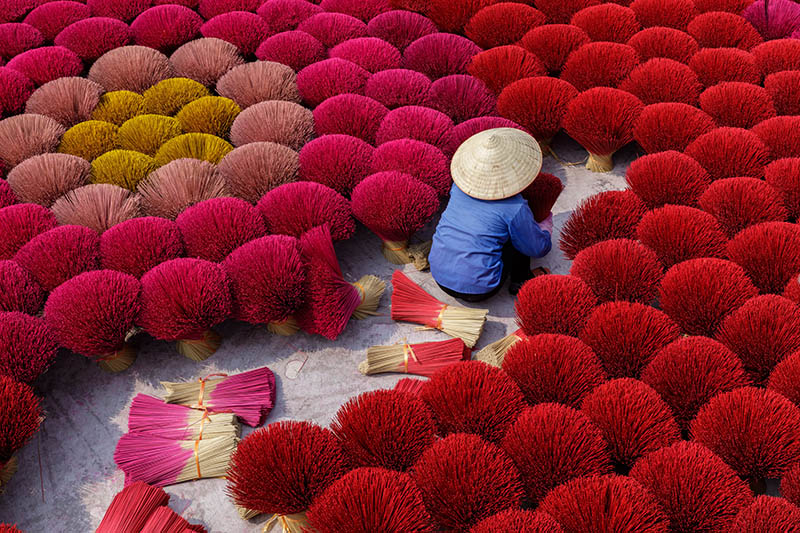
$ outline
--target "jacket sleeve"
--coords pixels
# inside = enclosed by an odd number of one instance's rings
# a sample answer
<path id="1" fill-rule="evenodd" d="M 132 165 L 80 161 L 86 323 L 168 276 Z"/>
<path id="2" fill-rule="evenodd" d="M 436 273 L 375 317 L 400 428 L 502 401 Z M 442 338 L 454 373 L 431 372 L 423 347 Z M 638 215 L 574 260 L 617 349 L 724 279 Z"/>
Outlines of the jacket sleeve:
<path id="1" fill-rule="evenodd" d="M 536 222 L 531 211 L 527 205 L 523 205 L 511 221 L 509 227 L 510 236 L 512 245 L 520 252 L 530 257 L 538 258 L 543 257 L 549 253 L 551 249 L 551 237 L 550 232 L 543 230 Z"/>

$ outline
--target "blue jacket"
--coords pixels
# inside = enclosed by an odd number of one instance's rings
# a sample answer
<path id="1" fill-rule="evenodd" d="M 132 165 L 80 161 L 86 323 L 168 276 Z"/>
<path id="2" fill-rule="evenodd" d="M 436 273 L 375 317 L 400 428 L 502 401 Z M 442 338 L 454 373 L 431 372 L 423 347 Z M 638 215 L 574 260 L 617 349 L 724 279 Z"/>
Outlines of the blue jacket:
<path id="1" fill-rule="evenodd" d="M 429 258 L 431 273 L 437 283 L 451 290 L 467 294 L 482 294 L 491 291 L 500 283 L 503 269 L 502 249 L 509 240 L 518 251 L 530 257 L 544 257 L 551 248 L 551 233 L 540 228 L 536 222 L 526 200 L 520 194 L 506 199 L 489 201 L 472 198 L 453 185 L 449 202 L 436 229 Z"/>

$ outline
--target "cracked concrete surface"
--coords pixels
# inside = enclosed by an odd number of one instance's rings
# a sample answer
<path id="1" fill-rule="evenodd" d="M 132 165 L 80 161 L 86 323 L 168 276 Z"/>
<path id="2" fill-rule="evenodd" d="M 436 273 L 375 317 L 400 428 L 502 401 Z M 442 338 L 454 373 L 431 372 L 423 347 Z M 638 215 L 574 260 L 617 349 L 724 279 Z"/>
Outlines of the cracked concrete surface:
<path id="1" fill-rule="evenodd" d="M 19 470 L 0 499 L 0 522 L 16 523 L 25 532 L 88 533 L 96 528 L 113 496 L 123 487 L 123 476 L 112 460 L 118 438 L 126 431 L 128 406 L 137 393 L 161 394 L 159 382 L 193 379 L 215 372 L 235 373 L 267 365 L 276 375 L 277 403 L 266 423 L 289 419 L 306 419 L 326 426 L 343 402 L 362 392 L 393 386 L 403 375 L 362 376 L 356 368 L 369 346 L 403 341 L 420 342 L 448 338 L 440 332 L 419 332 L 414 325 L 393 322 L 389 317 L 391 290 L 389 280 L 395 267 L 382 258 L 379 239 L 362 227 L 351 240 L 337 244 L 337 253 L 346 279 L 353 281 L 365 274 L 375 274 L 387 281 L 387 291 L 379 307 L 380 316 L 352 322 L 335 342 L 303 333 L 287 338 L 270 335 L 265 329 L 230 321 L 217 329 L 225 337 L 220 350 L 205 363 L 196 363 L 179 355 L 171 344 L 141 336 L 138 360 L 127 372 L 111 376 L 83 357 L 64 352 L 36 385 L 47 416 L 39 434 L 19 454 Z M 627 147 L 615 158 L 616 166 L 609 174 L 593 174 L 580 165 L 565 165 L 548 156 L 542 170 L 560 176 L 566 187 L 554 209 L 555 230 L 553 251 L 538 263 L 561 275 L 567 273 L 570 266 L 557 247 L 560 229 L 580 201 L 600 191 L 625 188 L 624 173 L 629 162 L 637 156 L 633 147 Z M 171 507 L 191 522 L 203 524 L 210 532 L 239 533 L 262 531 L 265 516 L 246 522 L 241 520 L 224 491 L 224 479 L 207 479 L 167 487 Z M 504 289 L 488 302 L 475 307 L 488 307 L 491 313 L 477 349 L 515 330 L 513 300 Z M 559 137 L 554 146 L 562 161 L 580 161 L 586 157 L 585 151 L 567 137 Z M 410 277 L 442 301 L 455 302 L 439 290 L 429 273 L 418 273 L 410 265 L 403 268 Z M 426 232 L 432 234 L 433 223 Z"/>

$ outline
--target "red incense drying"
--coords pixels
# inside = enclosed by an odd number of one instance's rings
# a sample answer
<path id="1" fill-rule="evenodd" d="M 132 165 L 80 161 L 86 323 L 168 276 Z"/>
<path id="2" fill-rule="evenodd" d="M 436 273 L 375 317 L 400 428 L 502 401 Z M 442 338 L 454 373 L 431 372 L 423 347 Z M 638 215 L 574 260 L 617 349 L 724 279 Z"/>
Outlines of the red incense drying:
<path id="1" fill-rule="evenodd" d="M 231 281 L 234 311 L 235 316 L 240 320 L 255 324 L 266 324 L 269 330 L 275 333 L 286 335 L 292 334 L 298 330 L 298 325 L 292 316 L 302 303 L 305 291 L 305 272 L 300 258 L 299 241 L 293 237 L 278 235 L 273 235 L 254 240 L 234 250 L 222 264 Z"/>
<path id="2" fill-rule="evenodd" d="M 346 462 L 339 443 L 331 431 L 307 422 L 285 421 L 271 424 L 265 428 L 252 433 L 241 441 L 231 459 L 230 468 L 227 474 L 227 491 L 237 506 L 260 513 L 269 513 L 280 522 L 284 529 L 299 531 L 307 524 L 305 514 L 312 503 L 333 483 L 347 471 Z"/>
<path id="3" fill-rule="evenodd" d="M 476 435 L 455 434 L 448 436 L 432 445 L 424 452 L 411 471 L 411 475 L 419 488 L 426 507 L 437 524 L 441 529 L 465 531 L 480 521 L 506 509 L 518 507 L 524 493 L 519 474 L 512 460 L 497 446 L 485 441 Z"/>
<path id="4" fill-rule="evenodd" d="M 632 162 L 626 173 L 626 181 L 631 190 L 651 209 L 656 209 L 667 205 L 695 207 L 700 197 L 710 184 L 710 179 L 707 172 L 693 159 L 677 151 L 664 151 L 643 156 Z"/>
<path id="5" fill-rule="evenodd" d="M 760 84 L 762 75 L 752 54 L 746 51 L 735 48 L 706 48 L 695 54 L 688 63 L 690 67 L 697 75 L 701 83 L 708 88 L 722 82 L 741 82 L 753 84 Z"/>
<path id="6" fill-rule="evenodd" d="M 213 263 L 197 259 L 179 258 L 162 263 L 142 276 L 141 311 L 138 323 L 153 337 L 161 340 L 176 341 L 178 352 L 196 361 L 205 360 L 217 350 L 221 343 L 221 336 L 210 328 L 229 318 L 231 311 L 230 281 L 222 268 Z"/>
<path id="7" fill-rule="evenodd" d="M 437 329 L 462 340 L 470 348 L 474 347 L 482 331 L 488 313 L 487 309 L 474 309 L 444 304 L 432 296 L 409 278 L 401 270 L 396 270 L 392 276 L 393 289 L 391 307 L 391 316 L 392 320 L 410 322 L 420 324 L 428 328 Z"/>
<path id="8" fill-rule="evenodd" d="M 791 401 L 796 405 L 800 405 L 800 350 L 788 356 L 776 366 L 770 375 L 767 388 L 779 393 Z"/>
<path id="9" fill-rule="evenodd" d="M 524 398 L 518 387 L 510 377 L 501 370 L 477 361 L 468 361 L 449 366 L 436 373 L 423 385 L 420 396 L 431 410 L 437 423 L 439 435 L 447 435 L 451 433 L 470 433 L 478 435 L 491 442 L 499 442 L 507 429 L 517 417 L 524 407 Z"/>
<path id="10" fill-rule="evenodd" d="M 429 78 L 423 74 L 412 70 L 402 69 L 392 69 L 374 74 L 370 77 L 365 86 L 364 91 L 365 96 L 371 98 L 390 109 L 395 109 L 402 106 L 413 105 L 421 106 L 426 104 L 430 88 L 432 84 Z M 326 104 L 324 102 L 318 109 Z M 342 97 L 347 95 L 339 95 Z"/>
<path id="11" fill-rule="evenodd" d="M 296 182 L 282 185 L 270 191 L 256 205 L 264 218 L 268 233 L 288 235 L 298 238 L 313 228 L 325 225 L 329 226 L 332 239 L 336 241 L 350 238 L 356 230 L 349 201 L 334 190 L 321 184 L 309 182 Z"/>
<path id="12" fill-rule="evenodd" d="M 764 42 L 762 38 L 754 27 L 745 19 L 737 14 L 721 12 L 708 12 L 695 17 L 687 26 L 687 32 L 696 39 L 701 48 L 715 48 L 732 47 L 749 50 Z"/>
<path id="13" fill-rule="evenodd" d="M 729 178 L 715 181 L 699 199 L 699 206 L 705 211 L 713 215 L 730 238 L 735 237 L 738 233 L 746 228 L 764 222 L 781 222 L 786 221 L 788 214 L 779 193 L 768 184 L 759 179 L 744 177 L 739 178 Z"/>
<path id="14" fill-rule="evenodd" d="M 505 87 L 498 98 L 497 104 L 499 113 L 504 117 L 514 121 L 524 127 L 538 140 L 544 154 L 549 153 L 549 147 L 553 137 L 560 131 L 568 103 L 578 95 L 578 91 L 568 82 L 550 77 L 542 76 L 525 78 L 514 82 Z"/>
<path id="15" fill-rule="evenodd" d="M 647 210 L 646 206 L 631 189 L 622 191 L 605 191 L 590 197 L 581 203 L 571 215 L 562 229 L 560 243 L 560 248 L 568 259 L 574 259 L 580 251 L 596 243 L 610 239 L 630 239 L 635 238 L 635 230 L 641 219 Z"/>
<path id="16" fill-rule="evenodd" d="M 695 39 L 683 31 L 665 27 L 651 27 L 643 30 L 634 35 L 627 43 L 637 51 L 642 62 L 654 58 L 661 57 L 675 60 L 687 64 L 700 48 Z"/>
<path id="17" fill-rule="evenodd" d="M 646 105 L 667 102 L 676 102 L 696 106 L 702 89 L 696 74 L 688 66 L 675 60 L 664 58 L 653 58 L 636 67 L 619 86 L 620 90 L 629 92 L 640 99 Z"/>
<path id="18" fill-rule="evenodd" d="M 17 196 L 7 181 L 3 180 L 0 184 L 0 209 L 14 204 L 18 202 Z"/>
<path id="19" fill-rule="evenodd" d="M 488 49 L 517 43 L 528 31 L 545 23 L 546 18 L 543 13 L 529 5 L 507 2 L 500 2 L 482 7 L 469 21 L 464 30 L 465 35 L 483 49 Z"/>
<path id="20" fill-rule="evenodd" d="M 773 73 L 767 76 L 764 81 L 764 86 L 770 95 L 778 115 L 796 115 L 800 114 L 800 81 L 800 70 L 795 70 L 791 71 L 782 71 Z"/>
<path id="21" fill-rule="evenodd" d="M 752 495 L 749 488 L 726 463 L 704 446 L 690 442 L 679 442 L 650 454 L 639 461 L 631 471 L 630 476 L 644 486 L 658 501 L 670 520 L 671 527 L 699 531 L 730 531 L 735 515 L 752 501 Z"/>
<path id="22" fill-rule="evenodd" d="M 404 373 L 430 377 L 440 369 L 458 362 L 469 360 L 471 356 L 471 351 L 460 338 L 447 340 L 435 342 L 411 344 L 403 343 L 386 346 L 373 346 L 367 349 L 366 359 L 359 366 L 359 371 L 366 375 L 390 372 Z"/>
<path id="23" fill-rule="evenodd" d="M 330 58 L 339 58 L 350 61 L 372 73 L 395 68 L 401 68 L 401 53 L 396 47 L 381 39 L 374 37 L 362 37 L 345 41 L 336 45 L 328 51 Z"/>
<path id="24" fill-rule="evenodd" d="M 535 505 L 552 489 L 572 479 L 585 476 L 611 473 L 611 458 L 600 430 L 579 410 L 553 403 L 545 403 L 525 409 L 506 433 L 501 445 L 502 449 L 510 456 L 519 470 L 528 501 Z"/>
<path id="25" fill-rule="evenodd" d="M 740 128 L 720 127 L 698 137 L 686 147 L 685 153 L 700 163 L 709 173 L 713 180 L 742 176 L 758 178 L 762 178 L 764 174 L 764 167 L 770 160 L 769 150 L 754 133 Z"/>
<path id="26" fill-rule="evenodd" d="M 196 381 L 181 383 L 161 382 L 166 390 L 165 403 L 176 403 L 198 409 L 205 409 L 213 413 L 233 413 L 244 423 L 253 427 L 260 425 L 272 409 L 275 401 L 275 376 L 266 366 L 257 369 L 227 376 L 202 378 Z"/>
<path id="27" fill-rule="evenodd" d="M 216 16 L 205 22 L 200 29 L 201 34 L 207 38 L 219 38 L 235 45 L 244 57 L 252 56 L 258 46 L 267 36 L 268 32 L 266 22 L 256 14 L 244 11 L 230 11 Z"/>
<path id="28" fill-rule="evenodd" d="M 649 212 L 645 215 L 637 228 L 637 240 L 655 252 L 662 266 L 667 269 L 678 263 L 695 258 L 712 257 L 725 258 L 728 239 L 717 219 L 709 213 L 691 207 L 675 205 L 667 205 Z"/>
<path id="29" fill-rule="evenodd" d="M 638 378 L 644 368 L 662 348 L 680 337 L 680 330 L 674 322 L 662 312 L 652 307 L 636 303 L 622 302 L 613 302 L 598 306 L 590 316 L 580 337 L 596 354 L 612 378 L 630 377 Z"/>
<path id="30" fill-rule="evenodd" d="M 17 470 L 17 460 L 14 454 L 25 445 L 38 430 L 42 420 L 42 410 L 39 403 L 39 399 L 35 396 L 31 387 L 26 384 L 20 383 L 6 376 L 0 375 L 0 491 Z"/>
<path id="31" fill-rule="evenodd" d="M 672 151 L 683 152 L 690 143 L 700 136 L 716 128 L 714 120 L 703 111 L 690 105 L 672 102 L 667 102 L 646 106 L 635 123 L 633 135 L 637 143 L 649 154 L 665 151 Z"/>
<path id="32" fill-rule="evenodd" d="M 395 390 L 379 390 L 365 393 L 351 399 L 338 410 L 331 424 L 331 430 L 340 442 L 344 453 L 353 467 L 379 467 L 404 472 L 411 468 L 421 455 L 435 440 L 435 424 L 432 416 L 426 405 L 415 395 Z"/>
<path id="33" fill-rule="evenodd" d="M 156 509 L 147 521 L 141 531 L 141 533 L 187 533 L 195 531 L 206 533 L 206 529 L 198 525 L 192 525 L 187 521 L 168 507 L 162 506 Z"/>
<path id="34" fill-rule="evenodd" d="M 342 42 L 347 40 L 366 36 L 366 26 L 363 21 L 349 15 L 342 13 L 329 13 L 324 11 L 319 13 L 315 14 L 301 22 L 297 27 L 297 29 L 312 35 L 317 39 L 327 48 L 331 48 Z"/>
<path id="35" fill-rule="evenodd" d="M 585 8 L 600 3 L 596 0 L 537 0 L 536 5 L 547 17 L 549 21 L 559 24 L 567 24 L 574 14 Z"/>
<path id="36" fill-rule="evenodd" d="M 409 248 L 408 243 L 412 236 L 428 222 L 438 209 L 439 201 L 437 191 L 408 174 L 396 171 L 387 171 L 370 175 L 358 184 L 352 191 L 352 201 L 353 213 L 359 221 L 381 238 L 383 256 L 393 264 L 404 264 L 413 262 L 421 270 L 428 266 L 424 252 Z"/>
<path id="37" fill-rule="evenodd" d="M 586 7 L 574 14 L 570 20 L 571 24 L 583 29 L 592 41 L 599 41 L 625 43 L 642 28 L 636 14 L 631 8 L 614 3 L 604 3 L 599 5 Z"/>
<path id="38" fill-rule="evenodd" d="M 128 485 L 115 495 L 95 533 L 139 533 L 144 526 L 148 519 L 157 508 L 167 505 L 170 497 L 163 489 L 151 486 L 141 482 L 135 482 Z"/>
<path id="39" fill-rule="evenodd" d="M 766 222 L 743 230 L 728 243 L 727 252 L 729 259 L 743 268 L 761 293 L 781 294 L 788 282 L 800 272 L 800 232 L 795 224 L 783 222 Z"/>
<path id="40" fill-rule="evenodd" d="M 137 279 L 129 275 L 110 270 L 98 270 L 81 274 L 65 282 L 52 291 L 45 306 L 45 321 L 61 345 L 75 352 L 96 360 L 102 368 L 111 372 L 119 372 L 128 368 L 136 359 L 136 351 L 128 342 L 139 313 L 139 297 L 141 286 Z"/>
<path id="41" fill-rule="evenodd" d="M 777 364 L 800 348 L 800 310 L 795 303 L 783 297 L 775 295 L 762 295 L 748 301 L 724 320 L 717 334 L 716 338 L 734 352 L 741 360 L 746 371 L 756 385 L 764 384 Z"/>
<path id="42" fill-rule="evenodd" d="M 527 403 L 531 405 L 546 403 L 558 403 L 577 408 L 584 397 L 597 386 L 606 381 L 608 376 L 600 361 L 591 348 L 576 338 L 555 334 L 541 334 L 528 337 L 514 344 L 508 351 L 502 364 L 502 368 L 517 384 L 524 396 Z"/>
<path id="43" fill-rule="evenodd" d="M 765 181 L 781 194 L 785 206 L 791 218 L 796 219 L 800 213 L 800 158 L 785 158 L 770 163 L 765 169 Z"/>
<path id="44" fill-rule="evenodd" d="M 269 33 L 274 34 L 295 29 L 301 22 L 324 10 L 317 5 L 303 0 L 277 0 L 263 3 L 255 12 L 267 22 Z M 220 14 L 226 10 L 228 2 L 221 2 L 216 5 L 212 4 L 205 9 L 209 10 L 213 5 L 213 12 L 210 16 L 203 12 L 203 6 L 207 2 L 200 2 L 200 14 L 207 18 Z M 256 6 L 260 2 L 248 2 Z"/>
<path id="45" fill-rule="evenodd" d="M 336 339 L 352 317 L 362 319 L 375 314 L 385 287 L 385 282 L 372 275 L 363 276 L 357 283 L 349 283 L 344 280 L 327 224 L 309 230 L 300 237 L 301 258 L 306 266 L 306 300 L 303 306 L 299 309 L 296 317 L 301 328 L 312 334 L 318 334 L 332 340 Z"/>
<path id="46" fill-rule="evenodd" d="M 465 37 L 448 33 L 435 33 L 421 37 L 409 45 L 405 50 L 403 55 L 404 63 L 404 68 L 420 72 L 432 80 L 455 74 L 466 74 L 468 66 L 473 57 L 482 51 L 477 45 Z"/>
<path id="47" fill-rule="evenodd" d="M 415 396 L 419 396 L 423 385 L 425 381 L 420 379 L 410 378 L 402 378 L 396 383 L 394 390 L 411 394 Z"/>
<path id="48" fill-rule="evenodd" d="M 526 335 L 537 335 L 543 333 L 550 333 L 577 336 L 583 328 L 589 315 L 597 304 L 597 298 L 589 287 L 579 278 L 572 276 L 542 275 L 534 278 L 524 284 L 518 295 L 515 309 L 518 324 Z"/>
<path id="49" fill-rule="evenodd" d="M 685 30 L 689 22 L 698 15 L 693 0 L 634 0 L 629 6 L 635 13 L 637 19 L 645 28 L 654 27 L 662 27 L 673 28 L 679 30 Z"/>
<path id="50" fill-rule="evenodd" d="M 359 468 L 349 472 L 333 483 L 313 502 L 308 514 L 308 521 L 315 532 L 324 533 L 337 533 L 350 530 L 377 531 L 388 533 L 433 533 L 432 523 L 419 489 L 408 475 L 377 468 Z M 285 531 L 299 532 L 304 530 L 302 520 L 291 519 L 287 517 L 280 520 Z"/>
<path id="51" fill-rule="evenodd" d="M 564 188 L 564 186 L 558 177 L 548 173 L 541 172 L 536 178 L 533 183 L 526 188 L 521 194 L 527 201 L 536 221 L 541 223 L 552 214 L 553 207 Z"/>
<path id="52" fill-rule="evenodd" d="M 347 93 L 363 94 L 364 86 L 371 73 L 354 63 L 341 58 L 330 58 L 310 65 L 299 72 L 297 78 L 297 85 L 304 102 L 312 108 L 319 105 L 328 98 Z"/>
<path id="53" fill-rule="evenodd" d="M 188 256 L 215 262 L 220 262 L 231 252 L 243 244 L 263 236 L 266 232 L 262 218 L 256 208 L 243 200 L 236 198 L 213 198 L 199 203 L 186 209 L 177 217 L 176 222 L 183 238 Z"/>
<path id="54" fill-rule="evenodd" d="M 769 93 L 762 87 L 747 83 L 730 81 L 720 83 L 705 90 L 699 98 L 700 108 L 714 118 L 719 126 L 749 129 L 764 120 L 775 117 L 775 110 Z"/>
<path id="55" fill-rule="evenodd" d="M 638 54 L 634 48 L 625 44 L 602 42 L 593 42 L 584 45 L 570 53 L 561 72 L 561 79 L 570 83 L 581 92 L 596 87 L 617 87 L 631 72 L 640 62 Z"/>
<path id="56" fill-rule="evenodd" d="M 581 28 L 567 24 L 546 24 L 531 29 L 519 40 L 519 45 L 537 55 L 550 73 L 558 73 L 562 68 L 570 53 L 581 46 L 590 42 L 589 38 Z"/>
<path id="57" fill-rule="evenodd" d="M 8 260 L 0 260 L 0 312 L 17 311 L 30 315 L 36 315 L 44 303 L 45 293 L 24 268 L 14 261 Z"/>
<path id="58" fill-rule="evenodd" d="M 795 528 L 800 521 L 800 508 L 783 498 L 763 495 L 757 497 L 752 504 L 741 511 L 737 516 L 732 526 L 733 530 L 748 533 L 778 533 Z"/>
<path id="59" fill-rule="evenodd" d="M 749 387 L 744 387 L 715 396 L 701 409 L 691 425 L 691 439 L 706 446 L 719 456 L 742 477 L 754 481 L 761 481 L 766 478 L 778 478 L 792 464 L 800 461 L 800 410 L 787 399 L 774 391 Z"/>
<path id="60" fill-rule="evenodd" d="M 644 106 L 638 98 L 626 92 L 606 87 L 599 87 L 584 91 L 569 103 L 564 118 L 564 130 L 590 153 L 586 168 L 594 172 L 606 172 L 613 169 L 613 154 L 618 150 L 633 140 L 633 127 Z"/>
<path id="61" fill-rule="evenodd" d="M 591 531 L 595 533 L 665 533 L 668 529 L 669 522 L 656 499 L 636 481 L 624 476 L 616 475 L 592 476 L 578 478 L 556 487 L 544 499 L 539 510 L 553 516 L 565 531 Z"/>
<path id="62" fill-rule="evenodd" d="M 591 288 L 599 302 L 616 301 L 621 300 L 649 304 L 656 297 L 658 285 L 663 275 L 663 271 L 657 255 L 641 243 L 628 239 L 614 239 L 597 243 L 583 250 L 576 256 L 569 274 L 580 278 Z"/>
<path id="63" fill-rule="evenodd" d="M 525 531 L 533 533 L 562 533 L 563 530 L 556 520 L 546 513 L 519 509 L 509 509 L 485 519 L 480 522 L 469 531 L 472 533 L 492 533 L 498 531 L 502 531 L 508 528 L 513 531 Z"/>
<path id="64" fill-rule="evenodd" d="M 468 72 L 485 83 L 488 88 L 498 96 L 503 89 L 515 81 L 530 77 L 545 76 L 548 72 L 539 58 L 521 46 L 515 45 L 509 45 L 494 48 L 481 52 L 473 57 L 468 67 Z"/>
<path id="65" fill-rule="evenodd" d="M 582 411 L 598 426 L 610 448 L 612 457 L 619 464 L 630 467 L 642 456 L 679 440 L 680 432 L 671 410 L 654 389 L 640 381 L 628 378 L 611 380 L 595 389 L 582 401 Z"/>
<path id="66" fill-rule="evenodd" d="M 656 390 L 672 410 L 681 429 L 686 430 L 700 408 L 718 394 L 751 384 L 746 376 L 741 362 L 736 355 L 722 344 L 706 337 L 686 337 L 673 342 L 660 351 L 642 372 L 642 381 Z"/>
<path id="67" fill-rule="evenodd" d="M 255 51 L 255 56 L 261 61 L 278 63 L 289 67 L 294 71 L 298 72 L 310 65 L 326 59 L 326 48 L 318 39 L 303 31 L 286 31 L 274 35 L 264 40 Z M 310 4 L 304 0 L 299 2 Z"/>
<path id="68" fill-rule="evenodd" d="M 796 157 L 800 156 L 800 144 L 794 134 L 800 125 L 800 117 L 792 116 L 780 116 L 767 119 L 755 125 L 752 130 L 762 141 L 769 149 L 773 159 L 788 158 Z"/>
<path id="69" fill-rule="evenodd" d="M 788 468 L 781 479 L 780 487 L 781 495 L 790 502 L 795 505 L 800 501 L 800 463 L 796 463 L 796 464 Z"/>
<path id="70" fill-rule="evenodd" d="M 752 52 L 761 71 L 764 76 L 783 71 L 793 71 L 800 70 L 800 42 L 796 39 L 780 39 L 768 41 L 753 48 Z M 789 92 L 791 95 L 792 91 L 790 86 Z"/>

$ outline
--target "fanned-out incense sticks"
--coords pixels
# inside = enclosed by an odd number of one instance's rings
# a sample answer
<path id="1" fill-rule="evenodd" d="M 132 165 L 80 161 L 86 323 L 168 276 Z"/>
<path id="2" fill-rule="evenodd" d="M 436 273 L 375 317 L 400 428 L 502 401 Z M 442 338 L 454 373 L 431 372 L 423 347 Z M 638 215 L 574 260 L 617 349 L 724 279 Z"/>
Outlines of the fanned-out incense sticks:
<path id="1" fill-rule="evenodd" d="M 409 322 L 421 324 L 427 328 L 438 329 L 451 336 L 462 339 L 468 348 L 472 348 L 480 336 L 488 313 L 488 309 L 474 309 L 444 304 L 429 294 L 409 278 L 401 270 L 396 270 L 391 278 L 394 289 L 392 296 L 391 315 L 392 320 Z"/>
<path id="2" fill-rule="evenodd" d="M 231 436 L 238 437 L 239 427 L 235 415 L 231 413 L 217 413 L 211 414 L 204 410 L 194 409 L 181 405 L 169 404 L 158 398 L 143 394 L 139 394 L 132 400 L 128 421 L 129 431 L 133 433 L 144 433 L 154 436 L 177 440 L 194 440 L 200 438 L 211 438 L 223 436 Z"/>
<path id="3" fill-rule="evenodd" d="M 115 495 L 95 533 L 140 533 L 148 519 L 159 507 L 167 505 L 170 497 L 162 488 L 154 487 L 142 482 L 135 482 L 128 485 Z"/>
<path id="4" fill-rule="evenodd" d="M 395 386 L 395 390 L 402 392 L 407 392 L 418 396 L 420 392 L 425 382 L 426 381 L 418 379 L 410 378 L 401 378 Z"/>
<path id="5" fill-rule="evenodd" d="M 165 399 L 167 403 L 179 404 L 199 409 L 207 410 L 211 413 L 234 413 L 243 423 L 254 427 L 260 424 L 271 410 L 275 401 L 275 376 L 268 367 L 257 369 L 229 376 L 214 377 L 214 375 L 191 382 L 179 383 L 161 382 L 167 393 Z"/>
<path id="6" fill-rule="evenodd" d="M 114 455 L 115 464 L 125 473 L 127 482 L 142 481 L 160 487 L 203 478 L 221 477 L 225 475 L 231 455 L 235 451 L 238 440 L 231 436 L 216 437 L 208 439 L 204 438 L 192 441 L 181 441 L 157 437 L 144 433 L 128 433 L 123 435 L 117 445 Z"/>
<path id="7" fill-rule="evenodd" d="M 496 367 L 501 367 L 504 359 L 507 352 L 513 345 L 527 337 L 521 328 L 520 329 L 486 346 L 475 353 L 475 359 Z"/>
<path id="8" fill-rule="evenodd" d="M 425 376 L 429 376 L 445 366 L 464 360 L 469 360 L 471 356 L 471 351 L 460 338 L 455 338 L 444 341 L 415 344 L 401 343 L 388 346 L 373 346 L 367 349 L 367 358 L 359 364 L 359 370 L 362 374 L 369 375 L 390 372 L 398 372 Z"/>
<path id="9" fill-rule="evenodd" d="M 142 529 L 140 533 L 188 533 L 194 531 L 204 533 L 207 531 L 204 527 L 197 525 L 191 524 L 168 507 L 164 506 L 157 508 L 151 515 Z"/>

